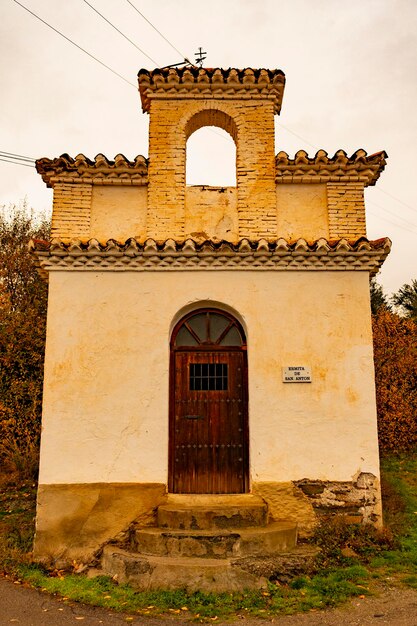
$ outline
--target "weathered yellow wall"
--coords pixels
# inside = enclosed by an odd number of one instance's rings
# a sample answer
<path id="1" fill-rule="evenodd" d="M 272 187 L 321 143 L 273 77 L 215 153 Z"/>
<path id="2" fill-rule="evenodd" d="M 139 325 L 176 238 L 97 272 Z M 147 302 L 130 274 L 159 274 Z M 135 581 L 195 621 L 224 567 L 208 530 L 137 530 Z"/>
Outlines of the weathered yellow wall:
<path id="1" fill-rule="evenodd" d="M 325 184 L 281 183 L 276 185 L 273 215 L 268 207 L 262 204 L 256 204 L 249 219 L 239 208 L 240 188 L 220 188 L 205 186 L 186 186 L 183 180 L 181 205 L 171 212 L 169 195 L 158 197 L 159 209 L 148 209 L 148 186 L 73 184 L 56 184 L 54 191 L 54 205 L 52 223 L 52 236 L 66 241 L 95 238 L 102 242 L 112 238 L 123 241 L 133 236 L 142 241 L 149 237 L 161 238 L 163 230 L 166 238 L 177 236 L 181 239 L 189 237 L 235 241 L 245 236 L 254 239 L 264 236 L 271 239 L 282 237 L 289 240 L 299 239 L 314 240 L 321 238 L 337 239 L 342 238 L 355 239 L 366 234 L 363 186 L 359 183 L 331 183 Z M 175 232 L 164 231 L 165 223 L 171 225 Z M 259 181 L 259 192 L 262 196 L 263 181 Z M 161 231 L 155 226 L 156 222 L 160 223 Z M 167 209 L 172 217 L 168 218 Z M 175 193 L 180 194 L 179 187 Z"/>
<path id="2" fill-rule="evenodd" d="M 268 504 L 269 514 L 273 520 L 291 520 L 298 524 L 300 535 L 304 537 L 310 535 L 317 523 L 317 518 L 310 502 L 300 489 L 295 486 L 292 482 L 276 483 L 278 482 L 254 482 L 252 486 L 253 493 L 262 497 Z"/>
<path id="3" fill-rule="evenodd" d="M 277 197 L 277 236 L 291 241 L 303 238 L 310 242 L 323 237 L 328 239 L 329 233 L 326 184 L 278 184 L 276 189 Z"/>
<path id="4" fill-rule="evenodd" d="M 134 237 L 141 241 L 146 240 L 147 186 L 113 186 L 93 186 L 92 195 L 90 230 L 90 237 L 94 238 L 103 243 L 112 238 L 122 242 L 129 238 Z"/>
<path id="5" fill-rule="evenodd" d="M 165 486 L 154 483 L 135 485 L 111 483 L 95 484 L 40 485 L 38 492 L 38 509 L 34 550 L 34 556 L 49 566 L 52 562 L 59 569 L 61 560 L 64 567 L 75 558 L 79 562 L 89 562 L 96 551 L 107 541 L 113 538 L 126 529 L 135 518 L 142 525 L 151 525 L 154 521 L 155 508 L 164 501 L 166 491 Z"/>
<path id="6" fill-rule="evenodd" d="M 304 478 L 349 480 L 361 470 L 379 477 L 368 276 L 366 272 L 183 271 L 175 272 L 67 272 L 51 271 L 50 282 L 44 397 L 43 433 L 40 484 L 104 482 L 141 483 L 167 481 L 169 336 L 172 326 L 187 307 L 223 303 L 240 316 L 248 334 L 250 449 L 251 480 L 282 482 Z M 281 367 L 300 364 L 312 366 L 312 384 L 283 384 Z"/>
<path id="7" fill-rule="evenodd" d="M 225 240 L 233 242 L 237 242 L 239 229 L 237 207 L 237 189 L 230 187 L 226 188 L 205 186 L 187 186 L 185 196 L 185 221 L 184 234 L 185 238 L 191 237 L 196 240 L 201 239 Z"/>

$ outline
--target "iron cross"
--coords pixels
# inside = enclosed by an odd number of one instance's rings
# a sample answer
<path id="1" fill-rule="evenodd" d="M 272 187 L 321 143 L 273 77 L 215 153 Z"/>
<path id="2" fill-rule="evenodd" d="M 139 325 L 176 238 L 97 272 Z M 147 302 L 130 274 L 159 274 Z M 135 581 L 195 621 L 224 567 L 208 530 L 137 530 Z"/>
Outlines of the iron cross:
<path id="1" fill-rule="evenodd" d="M 202 66 L 203 62 L 206 58 L 206 56 L 207 52 L 202 51 L 202 47 L 199 47 L 197 54 L 196 52 L 195 55 L 196 63 L 200 65 L 201 68 Z"/>

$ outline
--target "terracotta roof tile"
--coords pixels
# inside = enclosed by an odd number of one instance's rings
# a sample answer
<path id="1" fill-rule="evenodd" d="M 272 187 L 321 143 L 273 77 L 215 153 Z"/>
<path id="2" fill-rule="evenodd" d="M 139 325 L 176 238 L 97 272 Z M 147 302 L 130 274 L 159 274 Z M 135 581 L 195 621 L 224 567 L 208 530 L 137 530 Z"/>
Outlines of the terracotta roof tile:
<path id="1" fill-rule="evenodd" d="M 382 151 L 369 155 L 364 149 L 359 149 L 349 157 L 344 150 L 339 150 L 330 158 L 325 150 L 319 150 L 314 157 L 309 157 L 306 151 L 300 149 L 292 159 L 283 150 L 276 155 L 276 183 L 319 182 L 362 182 L 366 186 L 375 184 L 380 174 L 384 170 L 388 156 L 386 152 Z"/>
<path id="2" fill-rule="evenodd" d="M 280 69 L 256 69 L 248 68 L 242 69 L 202 68 L 193 66 L 178 68 L 159 68 L 152 70 L 141 69 L 138 74 L 139 88 L 143 111 L 149 113 L 150 101 L 153 97 L 174 98 L 183 98 L 200 96 L 206 98 L 235 98 L 240 94 L 256 98 L 269 98 L 273 100 L 276 114 L 280 112 L 285 82 L 285 75 Z"/>
<path id="3" fill-rule="evenodd" d="M 59 181 L 66 182 L 101 182 L 105 183 L 116 181 L 132 184 L 144 184 L 148 182 L 147 176 L 148 160 L 140 154 L 131 162 L 122 154 L 117 154 L 112 161 L 100 153 L 92 160 L 80 153 L 74 158 L 65 153 L 57 158 L 51 159 L 44 157 L 36 161 L 36 169 L 48 187 L 53 187 L 54 183 Z"/>
<path id="4" fill-rule="evenodd" d="M 140 242 L 133 238 L 120 242 L 110 239 L 105 243 L 101 243 L 94 239 L 65 243 L 59 240 L 46 241 L 40 240 L 31 240 L 30 249 L 37 259 L 38 266 L 44 275 L 51 270 L 105 270 L 122 271 L 128 269 L 133 271 L 230 270 L 337 270 L 356 270 L 369 272 L 373 275 L 377 272 L 391 249 L 391 241 L 387 238 L 370 241 L 362 237 L 354 241 L 344 239 L 329 241 L 323 238 L 311 242 L 301 239 L 291 242 L 281 239 L 270 241 L 263 239 L 255 241 L 243 239 L 234 244 L 226 241 L 214 242 L 210 240 L 199 242 L 189 239 L 179 242 L 170 239 L 160 242 L 150 239 Z"/>
<path id="5" fill-rule="evenodd" d="M 360 149 L 348 158 L 345 151 L 339 149 L 332 158 L 323 150 L 319 150 L 314 157 L 309 157 L 306 151 L 300 149 L 292 160 L 286 152 L 281 151 L 276 156 L 276 183 L 317 182 L 362 182 L 365 186 L 374 184 L 385 167 L 387 155 L 385 151 L 378 152 L 368 156 L 365 150 Z M 52 187 L 57 182 L 92 182 L 104 184 L 114 182 L 140 185 L 148 183 L 148 159 L 140 155 L 136 156 L 134 160 L 130 161 L 122 154 L 116 155 L 112 161 L 102 154 L 98 154 L 93 160 L 80 153 L 74 159 L 66 153 L 57 158 L 51 159 L 45 157 L 36 161 L 36 169 L 48 187 Z"/>

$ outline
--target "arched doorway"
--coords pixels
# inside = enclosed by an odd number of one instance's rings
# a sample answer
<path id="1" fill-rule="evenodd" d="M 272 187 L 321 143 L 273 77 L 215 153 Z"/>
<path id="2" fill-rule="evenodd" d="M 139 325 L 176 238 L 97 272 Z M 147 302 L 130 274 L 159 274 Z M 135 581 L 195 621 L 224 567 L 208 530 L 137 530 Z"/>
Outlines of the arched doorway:
<path id="1" fill-rule="evenodd" d="M 235 318 L 227 312 L 212 308 L 206 308 L 191 312 L 179 321 L 173 331 L 171 339 L 170 374 L 170 434 L 169 457 L 169 491 L 176 493 L 243 493 L 248 491 L 248 410 L 246 340 L 243 328 Z"/>

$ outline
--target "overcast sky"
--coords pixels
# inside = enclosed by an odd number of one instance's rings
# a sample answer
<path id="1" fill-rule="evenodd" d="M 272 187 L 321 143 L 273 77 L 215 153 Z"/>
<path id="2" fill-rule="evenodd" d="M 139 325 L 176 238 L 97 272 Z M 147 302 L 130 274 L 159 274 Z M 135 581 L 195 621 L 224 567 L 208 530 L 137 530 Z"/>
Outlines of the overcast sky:
<path id="1" fill-rule="evenodd" d="M 88 0 L 91 4 L 139 47 L 143 53 L 119 34 L 87 5 L 86 0 L 18 0 L 25 6 L 125 78 L 126 82 L 92 59 L 28 13 L 13 0 L 0 0 L 1 116 L 0 151 L 36 158 L 82 153 L 91 158 L 101 152 L 111 159 L 119 152 L 131 159 L 138 154 L 148 155 L 148 116 L 142 113 L 135 79 L 140 68 L 152 69 L 181 61 L 184 54 L 192 59 L 200 45 L 207 53 L 206 67 L 261 67 L 284 70 L 287 79 L 281 115 L 276 118 L 276 153 L 283 149 L 292 156 L 301 148 L 313 155 L 321 147 L 332 156 L 340 147 L 350 155 L 360 147 L 370 154 L 385 148 L 390 158 L 377 184 L 366 191 L 368 238 L 391 237 L 394 247 L 378 279 L 389 294 L 417 276 L 417 190 L 415 166 L 417 81 L 417 0 L 174 0 L 130 0 L 133 5 L 172 43 L 177 52 L 134 9 L 127 0 Z M 205 128 L 189 140 L 188 158 L 194 166 L 188 182 L 227 184 L 234 144 Z M 0 205 L 26 198 L 35 211 L 50 210 L 52 197 L 34 169 L 0 161 Z M 201 165 L 208 178 L 202 180 Z M 210 166 L 215 160 L 221 169 Z M 224 155 L 219 163 L 219 149 Z"/>

